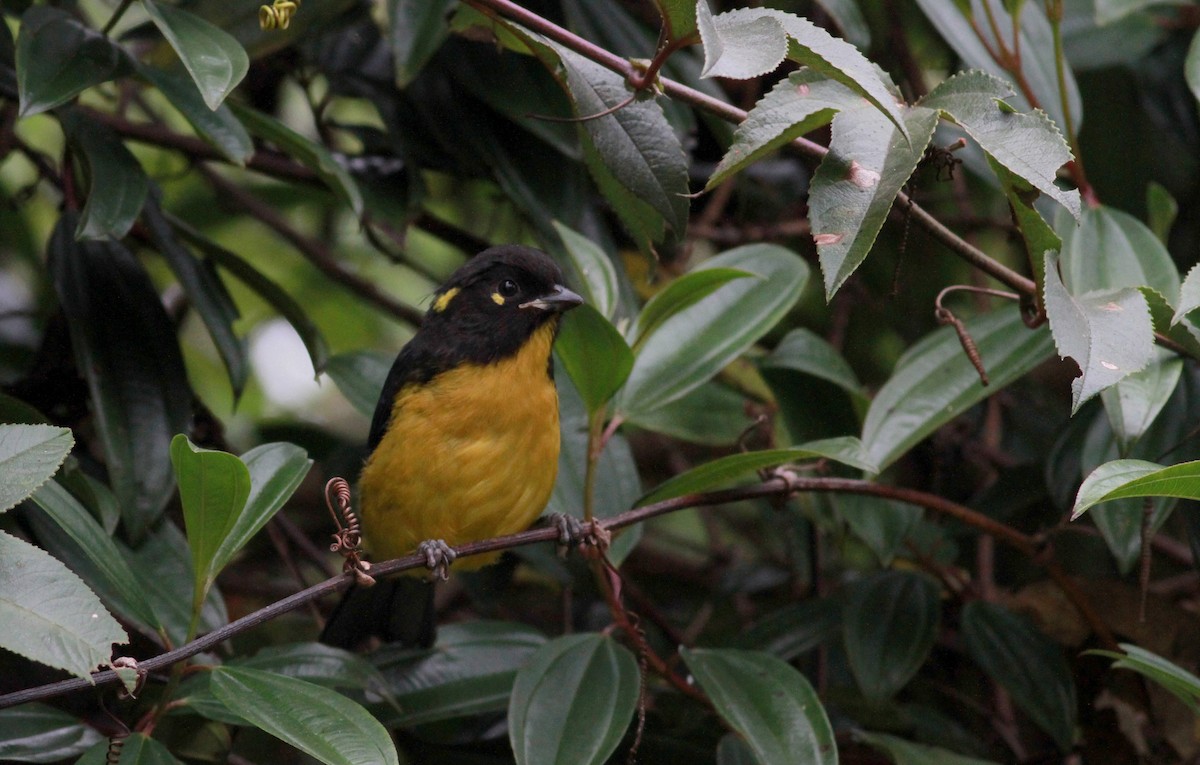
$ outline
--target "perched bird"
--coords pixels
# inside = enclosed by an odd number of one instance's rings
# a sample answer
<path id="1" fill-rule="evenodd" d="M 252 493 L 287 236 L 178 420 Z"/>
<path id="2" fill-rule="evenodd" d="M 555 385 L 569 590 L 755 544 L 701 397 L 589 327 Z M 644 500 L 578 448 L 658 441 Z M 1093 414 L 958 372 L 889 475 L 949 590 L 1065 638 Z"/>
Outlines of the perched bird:
<path id="1" fill-rule="evenodd" d="M 560 445 L 558 403 L 550 354 L 561 314 L 583 301 L 563 284 L 562 270 L 549 256 L 533 248 L 511 245 L 488 248 L 457 270 L 437 292 L 419 332 L 401 350 L 388 375 L 374 414 L 368 442 L 371 452 L 360 477 L 358 506 L 367 547 L 376 560 L 400 557 L 422 549 L 432 554 L 451 546 L 528 529 L 547 504 L 555 482 Z M 354 587 L 328 621 L 321 640 L 334 645 L 351 646 L 368 633 L 412 645 L 431 644 L 433 639 L 432 588 L 417 589 L 412 579 L 392 578 L 369 588 Z M 498 553 L 463 559 L 457 568 L 475 568 L 496 561 Z"/>

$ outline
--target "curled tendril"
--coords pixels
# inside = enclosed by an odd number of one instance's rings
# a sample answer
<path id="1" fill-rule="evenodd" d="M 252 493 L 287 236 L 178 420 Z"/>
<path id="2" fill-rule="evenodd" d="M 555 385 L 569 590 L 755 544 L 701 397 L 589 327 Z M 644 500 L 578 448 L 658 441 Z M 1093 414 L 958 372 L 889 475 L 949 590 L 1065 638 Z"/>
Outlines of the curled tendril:
<path id="1" fill-rule="evenodd" d="M 260 6 L 259 13 L 260 28 L 264 30 L 286 30 L 289 26 L 292 17 L 299 7 L 299 0 L 274 0 L 273 4 Z"/>

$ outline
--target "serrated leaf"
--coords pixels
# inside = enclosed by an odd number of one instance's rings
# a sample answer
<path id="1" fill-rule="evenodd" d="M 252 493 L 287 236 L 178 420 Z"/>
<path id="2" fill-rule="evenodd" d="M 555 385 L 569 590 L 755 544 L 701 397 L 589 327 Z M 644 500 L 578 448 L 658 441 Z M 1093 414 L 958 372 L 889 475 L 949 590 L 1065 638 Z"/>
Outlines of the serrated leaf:
<path id="1" fill-rule="evenodd" d="M 589 413 L 594 413 L 604 407 L 628 377 L 634 361 L 633 353 L 619 331 L 604 316 L 589 305 L 583 304 L 563 317 L 554 349 L 574 383 Z"/>
<path id="2" fill-rule="evenodd" d="M 1180 294 L 1180 281 L 1178 269 L 1163 244 L 1144 223 L 1128 214 L 1110 207 L 1101 206 L 1085 209 L 1077 227 L 1063 217 L 1056 221 L 1056 227 L 1063 242 L 1061 260 L 1062 280 L 1071 294 L 1076 295 L 1100 289 L 1127 287 L 1148 287 L 1160 293 L 1170 305 L 1178 303 Z"/>
<path id="3" fill-rule="evenodd" d="M 1035 724 L 1050 735 L 1064 752 L 1070 750 L 1073 741 L 1077 712 L 1075 687 L 1070 669 L 1060 647 L 1023 618 L 996 604 L 975 600 L 966 604 L 961 613 L 962 637 L 967 653 L 994 680 L 1009 692 L 1017 706 L 1027 713 Z"/>
<path id="4" fill-rule="evenodd" d="M 1152 680 L 1173 694 L 1188 707 L 1194 715 L 1200 715 L 1200 678 L 1162 657 L 1133 644 L 1121 643 L 1120 648 L 1126 653 L 1098 650 L 1087 651 L 1088 654 L 1104 656 L 1115 659 L 1112 667 L 1132 670 Z"/>
<path id="5" fill-rule="evenodd" d="M 885 571 L 861 582 L 852 588 L 843 616 L 843 633 L 847 657 L 858 685 L 868 698 L 885 699 L 895 694 L 915 675 L 933 647 L 940 616 L 938 586 L 927 577 L 913 572 Z"/>
<path id="6" fill-rule="evenodd" d="M 751 12 L 730 12 L 714 16 L 708 7 L 707 0 L 698 0 L 695 11 L 697 25 L 704 49 L 704 61 L 701 77 L 721 77 L 735 79 L 750 79 L 773 71 L 785 58 L 787 51 L 787 38 L 780 21 L 767 14 L 758 14 Z"/>
<path id="7" fill-rule="evenodd" d="M 61 218 L 48 244 L 50 270 L 59 301 L 68 320 L 77 367 L 87 382 L 110 481 L 122 509 L 126 531 L 138 542 L 158 517 L 175 488 L 168 452 L 172 435 L 187 430 L 194 400 L 172 324 L 146 271 L 127 249 L 113 241 L 76 242 L 74 236 L 76 221 L 69 212 Z"/>
<path id="8" fill-rule="evenodd" d="M 143 8 L 177 54 L 196 84 L 205 103 L 212 110 L 216 110 L 247 73 L 249 66 L 248 56 L 239 42 L 226 32 L 201 18 L 177 7 L 157 4 L 151 0 L 142 0 Z"/>
<path id="9" fill-rule="evenodd" d="M 0 761 L 8 761 L 42 763 L 55 763 L 75 757 L 102 739 L 98 731 L 66 712 L 42 703 L 28 703 L 0 711 Z"/>
<path id="10" fill-rule="evenodd" d="M 0 647 L 37 662 L 65 670 L 78 677 L 90 680 L 90 673 L 111 659 L 113 643 L 125 644 L 129 641 L 125 632 L 81 579 L 50 555 L 28 543 L 0 531 Z"/>
<path id="11" fill-rule="evenodd" d="M 817 459 L 830 459 L 873 473 L 871 464 L 864 461 L 861 442 L 855 437 L 837 437 L 808 443 L 800 446 L 729 455 L 705 463 L 669 479 L 637 501 L 637 505 L 641 506 L 680 496 L 726 487 L 755 475 L 760 470 L 786 463 Z"/>
<path id="12" fill-rule="evenodd" d="M 1058 256 L 1048 251 L 1045 256 L 1046 272 L 1044 300 L 1051 329 L 1060 356 L 1073 358 L 1081 370 L 1081 375 L 1072 381 L 1072 415 L 1085 402 L 1097 393 L 1144 368 L 1150 360 L 1153 347 L 1153 328 L 1147 303 L 1141 292 L 1134 288 L 1096 290 L 1076 297 L 1068 293 L 1058 274 Z"/>
<path id="13" fill-rule="evenodd" d="M 363 199 L 356 183 L 350 175 L 333 157 L 327 148 L 304 137 L 279 121 L 255 110 L 230 101 L 233 113 L 251 133 L 271 143 L 315 173 L 320 180 L 344 203 L 352 210 L 357 218 L 361 218 L 363 211 Z"/>
<path id="14" fill-rule="evenodd" d="M 225 666 L 212 670 L 211 686 L 214 695 L 232 711 L 262 730 L 328 765 L 398 765 L 399 761 L 394 745 L 386 729 L 364 709 L 337 692 L 312 683 L 259 670 Z"/>
<path id="15" fill-rule="evenodd" d="M 995 762 L 957 754 L 946 749 L 908 741 L 888 734 L 863 731 L 855 731 L 851 734 L 855 740 L 887 754 L 895 765 L 998 765 Z"/>
<path id="16" fill-rule="evenodd" d="M 375 351 L 359 351 L 339 354 L 329 358 L 324 371 L 354 408 L 366 417 L 372 417 L 394 357 Z"/>
<path id="17" fill-rule="evenodd" d="M 1181 285 L 1178 305 L 1171 319 L 1171 325 L 1174 326 L 1184 319 L 1188 314 L 1200 307 L 1200 265 L 1196 265 L 1189 270 Z"/>
<path id="18" fill-rule="evenodd" d="M 801 762 L 812 765 L 836 765 L 837 749 L 832 729 L 820 700 L 808 681 L 793 667 L 769 654 L 727 649 L 681 649 L 680 654 L 719 714 L 731 728 L 742 736 L 760 763 Z"/>
<path id="19" fill-rule="evenodd" d="M 1121 453 L 1125 455 L 1153 423 L 1173 393 L 1183 369 L 1183 360 L 1171 352 L 1155 348 L 1155 359 L 1144 369 L 1127 377 L 1100 394 L 1110 423 L 1117 438 Z"/>
<path id="20" fill-rule="evenodd" d="M 1047 329 L 1026 330 L 1017 307 L 1007 306 L 966 322 L 966 328 L 976 343 L 991 384 L 982 387 L 978 374 L 966 356 L 952 327 L 943 327 L 925 337 L 902 356 L 887 383 L 876 394 L 864 421 L 862 438 L 867 459 L 881 471 L 941 426 L 1034 368 L 1053 354 L 1053 343 Z"/>
<path id="21" fill-rule="evenodd" d="M 43 5 L 33 5 L 23 13 L 16 45 L 16 67 L 20 106 L 18 116 L 25 117 L 41 113 L 67 102 L 87 88 L 107 81 L 123 74 L 129 67 L 128 59 L 121 48 L 99 32 L 88 27 L 63 10 Z"/>
<path id="22" fill-rule="evenodd" d="M 89 189 L 75 236 L 80 239 L 120 239 L 128 232 L 141 211 L 148 192 L 149 182 L 138 161 L 112 130 L 70 108 L 60 118 L 68 139 L 85 160 L 88 169 Z"/>
<path id="23" fill-rule="evenodd" d="M 768 357 L 760 362 L 761 367 L 775 369 L 786 369 L 814 376 L 832 383 L 859 400 L 867 401 L 866 394 L 854 371 L 838 351 L 825 340 L 807 328 L 799 327 L 785 335 Z"/>
<path id="24" fill-rule="evenodd" d="M 1170 497 L 1188 499 L 1200 499 L 1200 461 L 1187 462 L 1167 467 L 1143 460 L 1124 459 L 1104 463 L 1091 472 L 1084 480 L 1079 489 L 1072 511 L 1072 519 L 1077 518 L 1094 505 L 1114 499 L 1149 497 Z"/>
<path id="25" fill-rule="evenodd" d="M 173 439 L 169 454 L 178 480 L 188 543 L 191 552 L 194 572 L 194 603 L 198 604 L 205 596 L 227 559 L 221 560 L 218 555 L 230 534 L 234 529 L 244 508 L 251 488 L 249 473 L 245 464 L 235 456 L 228 453 L 197 448 L 185 435 L 181 434 Z"/>
<path id="26" fill-rule="evenodd" d="M 679 398 L 708 380 L 775 325 L 796 301 L 807 280 L 808 269 L 804 261 L 790 251 L 774 245 L 756 244 L 733 249 L 705 262 L 698 269 L 731 268 L 754 273 L 762 279 L 740 279 L 727 283 L 708 296 L 666 319 L 638 350 L 632 371 L 617 401 L 617 410 L 635 417 Z"/>
<path id="27" fill-rule="evenodd" d="M 242 167 L 255 151 L 249 134 L 227 105 L 223 103 L 215 109 L 210 109 L 191 77 L 182 68 L 164 69 L 142 64 L 138 69 L 139 74 L 155 86 L 184 117 L 201 137 L 217 149 L 232 163 Z"/>
<path id="28" fill-rule="evenodd" d="M 1021 114 L 1004 101 L 1015 93 L 1009 83 L 985 72 L 973 70 L 952 77 L 939 85 L 920 102 L 921 106 L 941 111 L 966 131 L 993 160 L 1066 208 L 1077 220 L 1081 216 L 1081 206 L 1079 192 L 1060 189 L 1055 182 L 1057 171 L 1072 158 L 1070 150 L 1055 124 L 1041 111 Z"/>
<path id="29" fill-rule="evenodd" d="M 608 319 L 613 319 L 619 298 L 619 290 L 616 271 L 611 259 L 599 246 L 573 229 L 558 221 L 553 221 L 552 225 L 561 239 L 570 263 L 578 278 L 572 281 L 579 289 L 586 303 Z"/>
<path id="30" fill-rule="evenodd" d="M 47 425 L 29 424 L 2 424 L 0 428 L 0 475 L 4 476 L 0 484 L 0 512 L 6 511 L 30 495 L 49 480 L 58 470 L 75 444 L 70 429 Z"/>
<path id="31" fill-rule="evenodd" d="M 712 267 L 697 269 L 672 281 L 648 301 L 639 314 L 630 333 L 634 340 L 633 347 L 638 350 L 645 342 L 666 320 L 709 295 L 723 285 L 738 279 L 762 279 L 760 275 L 733 268 Z"/>
<path id="32" fill-rule="evenodd" d="M 449 35 L 449 26 L 446 15 L 455 4 L 454 0 L 388 0 L 388 39 L 395 64 L 395 81 L 397 88 L 404 89 L 413 81 Z"/>
<path id="33" fill-rule="evenodd" d="M 621 741 L 636 706 L 640 684 L 640 676 L 636 659 L 629 651 L 610 638 L 593 632 L 557 638 L 540 647 L 516 675 L 509 707 L 509 738 L 518 765 L 601 765 Z"/>

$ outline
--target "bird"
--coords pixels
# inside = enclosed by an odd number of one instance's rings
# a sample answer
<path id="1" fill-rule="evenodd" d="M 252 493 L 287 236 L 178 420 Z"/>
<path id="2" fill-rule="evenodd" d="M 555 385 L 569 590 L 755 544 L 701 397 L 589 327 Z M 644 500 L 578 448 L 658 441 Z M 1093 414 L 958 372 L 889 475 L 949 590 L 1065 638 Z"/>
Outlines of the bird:
<path id="1" fill-rule="evenodd" d="M 386 560 L 422 551 L 443 578 L 452 546 L 528 529 L 546 507 L 556 480 L 560 444 L 558 403 L 551 352 L 563 312 L 582 304 L 582 297 L 565 286 L 562 268 L 546 253 L 523 245 L 501 245 L 485 249 L 456 270 L 435 293 L 420 328 L 399 353 L 386 378 L 368 434 L 369 455 L 359 477 L 357 502 L 365 545 L 375 559 Z M 327 621 L 321 642 L 350 648 L 370 634 L 411 647 L 432 645 L 435 633 L 431 586 L 414 578 L 394 577 L 370 587 L 353 586 Z M 473 569 L 496 562 L 499 552 L 458 560 L 455 569 Z"/>

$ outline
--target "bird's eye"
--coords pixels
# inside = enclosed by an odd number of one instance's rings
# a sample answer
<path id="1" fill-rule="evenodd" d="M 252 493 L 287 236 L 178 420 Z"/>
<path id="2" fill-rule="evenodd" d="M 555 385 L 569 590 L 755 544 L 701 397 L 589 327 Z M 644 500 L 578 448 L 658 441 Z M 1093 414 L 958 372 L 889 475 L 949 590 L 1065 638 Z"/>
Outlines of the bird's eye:
<path id="1" fill-rule="evenodd" d="M 519 288 L 516 282 L 510 279 L 506 279 L 500 283 L 498 290 L 500 295 L 506 298 L 511 298 L 518 294 Z"/>

